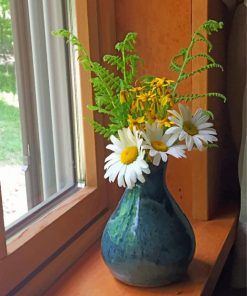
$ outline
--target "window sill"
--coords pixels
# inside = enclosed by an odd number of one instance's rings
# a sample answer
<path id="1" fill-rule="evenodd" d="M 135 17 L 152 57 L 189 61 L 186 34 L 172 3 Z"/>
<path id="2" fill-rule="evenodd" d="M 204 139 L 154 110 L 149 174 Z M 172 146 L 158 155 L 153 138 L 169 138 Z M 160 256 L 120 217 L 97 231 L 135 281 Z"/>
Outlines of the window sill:
<path id="1" fill-rule="evenodd" d="M 85 296 L 120 295 L 127 295 L 131 296 L 140 295 L 154 296 L 165 295 L 211 295 L 235 239 L 236 227 L 238 212 L 236 207 L 229 206 L 213 220 L 209 221 L 191 221 L 195 232 L 197 245 L 194 258 L 189 268 L 186 278 L 180 282 L 166 287 L 156 288 L 138 288 L 125 285 L 114 279 L 103 262 L 100 252 L 100 245 L 99 241 L 92 247 L 48 290 L 45 296 L 81 295 Z"/>
<path id="2" fill-rule="evenodd" d="M 100 192 L 98 188 L 92 187 L 86 187 L 71 195 L 71 197 L 58 204 L 54 209 L 9 240 L 7 244 L 7 255 L 0 259 L 0 282 L 1 290 L 0 295 L 3 295 L 17 291 L 28 285 L 38 273 L 42 273 L 41 270 L 46 269 L 47 264 L 53 259 L 55 253 L 57 258 L 63 250 L 64 246 L 72 244 L 77 238 L 78 234 L 87 230 L 87 234 L 83 237 L 83 242 L 87 247 L 92 244 L 99 235 L 100 227 L 105 218 L 107 220 L 107 203 L 105 198 L 99 198 Z M 59 266 L 59 271 L 64 270 L 65 267 Z M 95 226 L 87 229 L 93 222 Z M 74 262 L 75 258 L 71 258 L 69 262 Z M 73 252 L 72 255 L 76 254 L 78 259 L 77 252 Z M 83 247 L 78 249 L 82 251 Z M 18 267 L 16 264 L 18 261 Z"/>
<path id="3" fill-rule="evenodd" d="M 21 231 L 16 235 L 9 240 L 7 246 L 8 254 L 11 254 L 28 242 L 34 237 L 40 233 L 45 229 L 55 222 L 62 216 L 64 215 L 79 203 L 83 202 L 86 199 L 91 197 L 91 195 L 95 193 L 96 187 L 86 187 L 81 189 L 74 193 L 68 198 L 62 201 L 52 209 L 45 214 L 39 219 Z"/>

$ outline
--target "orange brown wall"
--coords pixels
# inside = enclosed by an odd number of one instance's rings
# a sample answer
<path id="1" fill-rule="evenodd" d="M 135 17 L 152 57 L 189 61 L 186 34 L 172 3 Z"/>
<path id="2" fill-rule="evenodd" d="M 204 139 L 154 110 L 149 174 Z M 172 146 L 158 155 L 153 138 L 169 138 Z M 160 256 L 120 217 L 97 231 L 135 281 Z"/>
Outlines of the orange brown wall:
<path id="1" fill-rule="evenodd" d="M 169 63 L 172 57 L 182 48 L 188 46 L 191 38 L 191 0 L 154 0 L 150 1 L 142 0 L 115 0 L 115 6 L 116 28 L 116 37 L 117 41 L 121 40 L 129 32 L 138 32 L 137 45 L 137 51 L 140 56 L 144 60 L 144 64 L 140 68 L 140 75 L 147 74 L 163 77 L 167 77 L 171 79 L 176 79 L 176 75 L 169 70 Z M 167 178 L 168 185 L 171 192 L 186 213 L 190 216 L 192 207 L 191 165 L 189 156 L 187 160 L 180 160 L 170 159 L 168 167 Z M 191 81 L 187 81 L 180 89 L 180 93 L 191 93 Z"/>
<path id="2" fill-rule="evenodd" d="M 140 68 L 139 75 L 149 74 L 172 79 L 176 79 L 176 74 L 169 70 L 169 63 L 172 57 L 183 47 L 187 47 L 191 39 L 192 32 L 208 19 L 224 20 L 226 13 L 222 0 L 98 0 L 99 12 L 99 26 L 102 38 L 100 41 L 101 55 L 114 51 L 114 44 L 123 39 L 128 32 L 137 32 L 137 52 L 144 61 Z M 204 99 L 191 103 L 193 111 L 199 107 L 211 109 L 215 114 L 215 122 L 219 137 L 219 149 L 201 152 L 194 151 L 187 154 L 187 159 L 169 159 L 167 179 L 169 189 L 186 214 L 190 217 L 206 220 L 212 218 L 225 193 L 222 187 L 229 188 L 224 185 L 230 179 L 225 172 L 231 170 L 230 166 L 224 169 L 224 164 L 229 157 L 231 149 L 226 147 L 229 142 L 228 130 L 226 126 L 227 117 L 223 103 L 216 99 Z M 209 91 L 225 92 L 225 78 L 223 73 L 211 71 L 209 76 L 206 72 L 195 76 L 180 86 L 178 90 L 178 94 L 199 93 L 205 93 Z M 215 47 L 213 54 L 221 64 L 225 65 L 226 38 L 227 30 L 213 36 Z M 203 65 L 200 61 L 194 61 L 189 70 L 194 70 Z M 200 50 L 205 50 L 203 43 Z M 119 198 L 115 198 L 115 203 Z"/>

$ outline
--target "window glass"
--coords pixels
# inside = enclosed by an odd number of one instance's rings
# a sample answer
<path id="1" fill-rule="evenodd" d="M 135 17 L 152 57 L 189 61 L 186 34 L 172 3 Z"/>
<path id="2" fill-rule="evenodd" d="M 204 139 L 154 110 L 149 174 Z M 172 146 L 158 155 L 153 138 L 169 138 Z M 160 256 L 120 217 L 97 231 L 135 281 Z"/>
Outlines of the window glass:
<path id="1" fill-rule="evenodd" d="M 27 204 L 25 178 L 25 174 L 22 168 L 22 142 L 20 120 L 20 115 L 19 104 L 16 86 L 15 61 L 13 46 L 12 24 L 11 23 L 10 4 L 8 0 L 0 0 L 0 85 L 0 177 L 3 200 L 3 206 L 5 225 L 8 225 L 27 212 Z"/>
<path id="2" fill-rule="evenodd" d="M 78 158 L 74 155 L 79 155 L 78 148 L 78 135 L 78 127 L 81 122 L 80 113 L 73 85 L 76 71 L 74 64 L 69 62 L 69 52 L 64 40 L 54 37 L 52 31 L 68 27 L 73 1 L 53 0 L 22 0 L 18 1 L 0 0 L 0 29 L 1 33 L 0 60 L 0 73 L 1 77 L 0 94 L 0 178 L 1 183 L 5 226 L 8 231 L 22 225 L 24 220 L 26 224 L 31 216 L 35 218 L 35 213 L 44 211 L 48 203 L 66 194 L 77 186 L 78 182 L 83 183 L 84 177 L 82 170 L 77 168 Z"/>

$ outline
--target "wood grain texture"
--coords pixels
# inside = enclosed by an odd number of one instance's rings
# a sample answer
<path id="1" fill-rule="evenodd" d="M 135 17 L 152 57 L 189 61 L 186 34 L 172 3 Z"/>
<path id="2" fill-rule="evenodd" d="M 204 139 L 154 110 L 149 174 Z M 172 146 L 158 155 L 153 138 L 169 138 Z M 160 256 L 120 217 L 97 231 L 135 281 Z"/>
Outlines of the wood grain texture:
<path id="1" fill-rule="evenodd" d="M 169 70 L 169 64 L 172 57 L 179 52 L 181 48 L 188 46 L 191 39 L 191 0 L 183 0 L 182 6 L 180 0 L 161 0 L 145 1 L 141 2 L 137 0 L 115 0 L 116 12 L 116 30 L 117 40 L 121 40 L 127 32 L 137 32 L 137 52 L 144 61 L 140 68 L 139 74 L 142 75 L 148 74 L 174 79 L 178 76 Z M 168 187 L 178 203 L 182 208 L 186 215 L 191 216 L 192 212 L 192 172 L 191 168 L 192 164 L 191 152 L 186 160 L 179 160 L 170 158 L 167 173 L 167 177 Z M 190 79 L 181 85 L 178 91 L 181 94 L 186 94 L 191 92 L 191 81 Z"/>
<path id="2" fill-rule="evenodd" d="M 78 38 L 85 47 L 89 53 L 92 59 L 99 60 L 99 43 L 98 38 L 99 34 L 98 29 L 98 17 L 97 4 L 96 0 L 91 1 L 76 1 L 77 23 Z M 99 174 L 102 171 L 102 167 L 95 165 L 97 164 L 96 145 L 96 141 L 94 132 L 92 128 L 89 124 L 83 124 L 83 129 L 85 142 L 84 146 L 85 152 L 85 158 L 86 178 L 88 186 L 96 186 L 100 178 L 97 178 L 97 170 Z M 93 113 L 87 109 L 87 104 L 91 105 L 93 102 L 93 94 L 91 85 L 89 82 L 91 78 L 91 73 L 87 71 L 84 71 L 82 67 L 80 67 L 80 77 L 82 113 L 83 118 L 89 118 L 93 119 Z M 102 139 L 98 139 L 100 145 L 99 150 L 104 151 Z"/>
<path id="3" fill-rule="evenodd" d="M 116 2 L 116 30 L 117 40 L 121 40 L 127 32 L 134 31 L 138 33 L 137 46 L 137 51 L 145 62 L 140 68 L 140 75 L 149 74 L 168 77 L 172 79 L 176 79 L 176 74 L 169 71 L 168 68 L 171 57 L 177 53 L 181 48 L 187 47 L 190 42 L 192 33 L 203 23 L 209 19 L 224 20 L 225 14 L 221 0 L 199 0 L 195 1 L 185 0 L 181 6 L 181 1 L 157 0 L 151 1 L 146 5 L 142 5 L 136 0 L 122 0 Z M 220 201 L 220 196 L 226 196 L 222 183 L 225 173 L 226 159 L 232 152 L 228 149 L 231 145 L 227 139 L 227 132 L 224 128 L 227 118 L 222 101 L 216 98 L 204 98 L 189 103 L 193 111 L 199 108 L 210 108 L 216 115 L 216 126 L 219 136 L 219 143 L 220 149 L 213 149 L 200 153 L 196 151 L 188 152 L 188 158 L 184 160 L 169 159 L 167 178 L 168 186 L 176 200 L 187 216 L 203 220 L 209 220 L 215 212 Z M 225 82 L 223 74 L 218 70 L 206 72 L 194 76 L 189 80 L 181 84 L 178 90 L 178 94 L 199 93 L 206 93 L 210 91 L 224 92 Z M 225 49 L 225 31 L 213 35 L 215 48 L 213 54 L 219 62 L 225 65 L 224 53 Z M 204 59 L 195 59 L 187 69 L 192 71 L 207 64 Z M 201 43 L 193 49 L 193 54 L 207 50 L 205 43 Z"/>
<path id="4" fill-rule="evenodd" d="M 0 260 L 0 286 L 4 296 L 8 291 L 12 289 L 43 262 L 49 257 L 85 225 L 87 225 L 100 211 L 106 207 L 104 199 L 94 194 L 94 191 L 87 195 L 88 191 L 86 189 L 84 195 L 80 192 L 61 203 L 41 219 L 37 221 L 24 230 L 11 240 L 7 245 L 8 255 Z"/>
<path id="5" fill-rule="evenodd" d="M 234 165 L 233 161 L 228 162 L 227 159 L 232 159 L 230 136 L 227 111 L 226 106 L 221 99 L 215 98 L 203 98 L 192 102 L 192 108 L 194 112 L 198 108 L 208 109 L 213 111 L 215 118 L 214 122 L 218 135 L 218 142 L 219 148 L 215 149 L 209 149 L 202 153 L 194 152 L 192 167 L 193 191 L 192 212 L 193 218 L 204 220 L 211 219 L 216 212 L 221 200 L 222 196 L 226 197 L 229 196 L 229 187 L 228 183 L 231 183 L 229 176 L 234 174 L 229 173 Z M 213 19 L 225 22 L 226 11 L 221 0 L 199 0 L 197 1 L 192 1 L 192 32 L 209 19 Z M 211 70 L 192 77 L 192 93 L 225 92 L 225 74 L 219 70 Z M 226 38 L 227 30 L 225 29 L 208 36 L 213 45 L 213 50 L 211 53 L 217 62 L 219 62 L 225 68 L 226 62 L 225 58 L 226 46 Z M 206 65 L 205 59 L 196 59 L 192 61 L 192 71 Z M 199 51 L 207 51 L 206 45 L 200 42 L 191 53 L 195 54 Z M 232 190 L 231 194 L 238 196 L 238 192 Z"/>
<path id="6" fill-rule="evenodd" d="M 4 224 L 3 209 L 2 204 L 1 189 L 1 185 L 0 188 L 0 260 L 7 255 L 6 243 L 5 236 L 5 228 Z"/>
<path id="7" fill-rule="evenodd" d="M 180 282 L 166 287 L 156 288 L 138 288 L 125 285 L 114 279 L 105 265 L 100 254 L 100 247 L 98 243 L 93 247 L 70 269 L 48 290 L 45 296 L 62 296 L 66 295 L 75 296 L 135 296 L 139 295 L 156 296 L 189 295 L 187 296 L 211 295 L 224 263 L 231 248 L 235 237 L 236 221 L 237 211 L 232 207 L 221 214 L 217 219 L 210 221 L 191 221 L 196 235 L 197 246 L 195 256 L 189 268 L 187 276 Z"/>
<path id="8" fill-rule="evenodd" d="M 193 195 L 192 208 L 192 213 L 194 219 L 208 220 L 208 177 L 207 173 L 208 165 L 208 155 L 207 151 L 201 152 L 195 151 L 193 152 L 192 169 L 192 177 L 193 181 L 192 188 Z M 200 0 L 198 1 L 192 1 L 192 33 L 203 23 L 208 19 L 208 0 Z M 192 76 L 192 93 L 207 93 L 208 87 L 208 77 L 207 72 L 203 72 L 198 75 Z M 192 103 L 192 111 L 195 112 L 199 108 L 207 109 L 207 98 L 195 100 Z M 199 68 L 206 65 L 206 61 L 203 59 L 196 59 L 192 61 L 192 72 Z M 193 55 L 199 52 L 207 52 L 207 47 L 205 43 L 201 42 L 191 51 Z"/>
<path id="9" fill-rule="evenodd" d="M 72 265 L 76 262 L 89 247 L 91 247 L 92 243 L 99 239 L 103 230 L 104 226 L 106 222 L 109 217 L 109 212 L 103 216 L 91 227 L 87 230 L 77 239 L 71 244 L 62 252 L 51 261 L 51 264 L 47 265 L 37 273 L 33 275 L 32 279 L 24 284 L 21 289 L 16 292 L 15 296 L 32 296 L 43 295 L 48 288 Z"/>

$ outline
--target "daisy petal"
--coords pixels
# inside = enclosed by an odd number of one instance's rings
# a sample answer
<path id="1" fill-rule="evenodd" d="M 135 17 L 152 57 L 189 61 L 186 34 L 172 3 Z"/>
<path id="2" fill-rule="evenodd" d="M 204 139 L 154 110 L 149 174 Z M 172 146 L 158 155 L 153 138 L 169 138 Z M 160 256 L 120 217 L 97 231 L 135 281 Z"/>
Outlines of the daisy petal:
<path id="1" fill-rule="evenodd" d="M 193 147 L 194 142 L 193 141 L 193 137 L 187 134 L 185 138 L 186 145 L 188 150 L 191 151 Z"/>
<path id="2" fill-rule="evenodd" d="M 176 127 L 171 127 L 166 130 L 165 134 L 169 135 L 170 134 L 174 134 L 180 131 L 182 129 L 180 127 L 174 126 Z"/>
<path id="3" fill-rule="evenodd" d="M 160 154 L 163 161 L 164 162 L 168 161 L 167 160 L 167 156 L 166 152 L 164 152 L 160 153 Z"/>
<path id="4" fill-rule="evenodd" d="M 198 150 L 202 151 L 203 149 L 203 144 L 201 140 L 197 137 L 194 137 L 193 139 L 195 144 L 198 149 Z"/>
<path id="5" fill-rule="evenodd" d="M 180 134 L 175 134 L 171 136 L 166 143 L 168 147 L 172 146 L 176 141 L 178 139 L 179 135 Z"/>
<path id="6" fill-rule="evenodd" d="M 200 129 L 208 128 L 213 126 L 213 123 L 205 122 L 207 123 L 203 123 L 197 126 L 197 127 L 200 131 Z"/>
<path id="7" fill-rule="evenodd" d="M 109 144 L 105 147 L 108 149 L 117 153 L 121 153 L 121 149 L 122 151 L 121 147 L 111 144 Z"/>
<path id="8" fill-rule="evenodd" d="M 156 166 L 158 166 L 160 162 L 161 158 L 160 154 L 157 154 L 153 159 L 153 164 Z"/>

